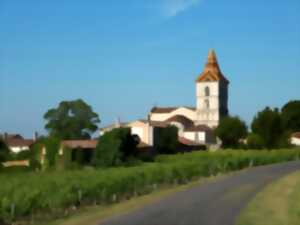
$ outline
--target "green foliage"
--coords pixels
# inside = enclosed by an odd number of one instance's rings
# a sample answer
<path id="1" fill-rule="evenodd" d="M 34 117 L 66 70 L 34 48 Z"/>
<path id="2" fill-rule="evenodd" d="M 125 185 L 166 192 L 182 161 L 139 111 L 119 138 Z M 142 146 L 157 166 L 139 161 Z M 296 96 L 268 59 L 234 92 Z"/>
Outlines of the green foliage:
<path id="1" fill-rule="evenodd" d="M 262 149 L 264 145 L 263 139 L 258 135 L 253 133 L 252 133 L 248 135 L 247 140 L 247 147 L 250 149 Z"/>
<path id="2" fill-rule="evenodd" d="M 0 166 L 0 168 L 2 164 L 1 163 L 2 162 L 6 161 L 8 159 L 10 151 L 8 147 L 4 141 L 0 138 Z"/>
<path id="3" fill-rule="evenodd" d="M 226 117 L 221 120 L 219 125 L 216 129 L 215 132 L 218 137 L 222 140 L 222 144 L 224 148 L 230 148 L 228 147 L 234 148 L 239 146 L 239 143 L 240 139 L 245 138 L 247 135 L 247 127 L 244 121 L 243 121 L 238 117 Z"/>
<path id="4" fill-rule="evenodd" d="M 173 154 L 177 152 L 179 146 L 178 139 L 178 128 L 174 126 L 169 126 L 165 128 L 155 128 L 154 131 L 154 147 L 157 153 L 158 152 L 160 154 Z"/>
<path id="5" fill-rule="evenodd" d="M 263 111 L 259 112 L 258 113 L 254 118 L 251 126 L 252 130 L 253 133 L 261 137 L 263 141 L 265 147 L 269 149 L 279 147 L 282 138 L 284 133 L 283 123 L 282 122 L 280 113 L 277 108 L 273 110 L 268 107 L 266 107 Z"/>
<path id="6" fill-rule="evenodd" d="M 50 133 L 51 137 L 52 136 L 58 137 L 65 140 L 74 139 L 88 139 L 92 136 L 90 135 L 98 129 L 97 125 L 100 121 L 98 115 L 93 111 L 91 107 L 82 100 L 79 99 L 74 101 L 64 101 L 59 104 L 58 108 L 54 108 L 49 110 L 43 117 L 48 121 L 45 127 Z"/>
<path id="7" fill-rule="evenodd" d="M 59 151 L 60 145 L 60 139 L 58 138 L 52 137 L 48 137 L 43 140 L 42 143 L 45 147 L 46 148 L 45 163 L 45 167 L 48 168 L 55 168 Z"/>
<path id="8" fill-rule="evenodd" d="M 99 139 L 94 155 L 93 164 L 98 167 L 102 167 L 113 166 L 119 165 L 130 157 L 135 156 L 137 143 L 135 138 L 131 134 L 130 128 L 116 128 L 109 132 L 107 132 L 102 136 Z"/>
<path id="9" fill-rule="evenodd" d="M 125 167 L 102 169 L 97 169 L 66 171 L 55 171 L 32 173 L 34 172 L 17 174 L 12 175 L 8 174 L 0 174 L 0 219 L 9 222 L 27 217 L 34 219 L 34 213 L 44 213 L 49 216 L 66 216 L 67 211 L 73 206 L 78 204 L 78 200 L 85 205 L 98 203 L 99 204 L 105 204 L 113 202 L 114 194 L 118 199 L 127 198 L 133 196 L 137 193 L 140 194 L 151 192 L 153 188 L 161 184 L 166 184 L 183 183 L 198 177 L 204 177 L 226 172 L 245 168 L 251 166 L 255 166 L 294 160 L 300 158 L 300 150 L 285 150 L 267 151 L 263 150 L 257 151 L 247 151 L 229 150 L 217 152 L 196 152 L 184 154 L 172 155 L 160 155 L 154 163 L 146 163 L 133 167 Z M 11 205 L 15 204 L 15 212 L 13 218 L 11 215 Z"/>
<path id="10" fill-rule="evenodd" d="M 292 132 L 299 132 L 300 130 L 300 100 L 296 100 L 298 101 L 291 101 L 287 103 L 287 104 L 283 106 L 281 115 L 283 122 L 284 128 Z"/>

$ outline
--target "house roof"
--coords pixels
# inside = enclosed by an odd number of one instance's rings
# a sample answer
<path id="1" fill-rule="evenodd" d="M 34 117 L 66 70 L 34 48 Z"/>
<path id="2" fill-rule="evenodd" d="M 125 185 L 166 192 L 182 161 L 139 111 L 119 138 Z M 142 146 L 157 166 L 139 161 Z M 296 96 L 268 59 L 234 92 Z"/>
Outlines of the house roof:
<path id="1" fill-rule="evenodd" d="M 183 125 L 185 126 L 183 127 L 188 127 L 193 126 L 193 121 L 184 116 L 180 115 L 176 115 L 170 118 L 165 121 L 166 123 L 177 122 L 182 124 Z"/>
<path id="2" fill-rule="evenodd" d="M 6 144 L 10 147 L 30 147 L 33 143 L 34 145 L 34 140 L 30 139 L 21 139 L 15 138 L 11 138 L 6 140 L 5 139 Z"/>
<path id="3" fill-rule="evenodd" d="M 204 70 L 199 76 L 196 81 L 197 82 L 218 81 L 223 81 L 227 83 L 230 83 L 222 73 L 218 63 L 215 51 L 213 49 L 209 51 L 207 62 L 204 68 Z"/>
<path id="4" fill-rule="evenodd" d="M 98 141 L 99 140 L 65 140 L 61 142 L 61 144 L 63 147 L 74 148 L 91 149 L 92 149 L 96 148 Z"/>
<path id="5" fill-rule="evenodd" d="M 213 130 L 211 128 L 205 125 L 192 125 L 194 126 L 187 127 L 185 130 L 185 131 L 190 132 L 199 132 L 203 131 L 204 132 Z"/>
<path id="6" fill-rule="evenodd" d="M 300 139 L 300 132 L 296 132 L 292 134 L 292 137 Z"/>
<path id="7" fill-rule="evenodd" d="M 183 137 L 178 137 L 178 140 L 181 144 L 189 146 L 197 146 L 201 145 L 201 144 L 191 140 L 187 139 Z"/>
<path id="8" fill-rule="evenodd" d="M 185 109 L 193 110 L 194 112 L 195 108 L 195 107 L 179 106 L 177 107 L 154 107 L 151 109 L 151 113 L 170 113 L 180 108 L 187 108 Z"/>

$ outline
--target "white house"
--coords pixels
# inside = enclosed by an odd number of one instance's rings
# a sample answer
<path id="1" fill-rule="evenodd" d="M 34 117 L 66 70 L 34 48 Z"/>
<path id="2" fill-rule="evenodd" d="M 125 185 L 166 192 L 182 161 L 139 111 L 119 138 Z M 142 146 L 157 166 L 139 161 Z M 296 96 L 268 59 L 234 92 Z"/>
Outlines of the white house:
<path id="1" fill-rule="evenodd" d="M 295 132 L 297 133 L 293 133 L 291 137 L 291 144 L 298 146 L 300 146 L 300 132 Z"/>

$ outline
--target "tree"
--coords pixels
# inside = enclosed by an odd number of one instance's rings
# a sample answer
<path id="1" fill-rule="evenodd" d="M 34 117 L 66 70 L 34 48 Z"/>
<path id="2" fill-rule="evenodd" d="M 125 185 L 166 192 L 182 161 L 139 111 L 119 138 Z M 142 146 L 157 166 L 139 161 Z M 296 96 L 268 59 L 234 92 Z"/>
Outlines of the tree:
<path id="1" fill-rule="evenodd" d="M 253 133 L 252 133 L 248 135 L 247 140 L 247 147 L 250 149 L 262 149 L 264 145 L 263 139 L 258 135 Z"/>
<path id="2" fill-rule="evenodd" d="M 0 164 L 8 159 L 8 158 L 10 151 L 4 140 L 3 141 L 0 137 Z"/>
<path id="3" fill-rule="evenodd" d="M 74 101 L 64 101 L 59 104 L 58 108 L 54 108 L 49 110 L 44 116 L 47 121 L 45 128 L 49 131 L 50 135 L 58 138 L 67 140 L 70 139 L 89 139 L 94 132 L 98 129 L 97 124 L 101 122 L 97 114 L 93 111 L 91 107 L 82 100 L 79 99 Z"/>
<path id="4" fill-rule="evenodd" d="M 130 128 L 116 128 L 109 132 L 107 132 L 102 136 L 99 139 L 95 152 L 93 162 L 94 166 L 102 167 L 115 166 L 120 164 L 130 158 L 136 155 L 136 147 L 138 144 L 137 139 L 133 134 L 132 136 Z"/>
<path id="5" fill-rule="evenodd" d="M 287 104 L 283 106 L 281 115 L 283 123 L 285 129 L 290 131 L 292 132 L 296 132 L 300 131 L 300 100 L 295 100 L 297 101 L 291 101 L 287 103 Z"/>
<path id="6" fill-rule="evenodd" d="M 169 126 L 165 128 L 155 128 L 154 133 L 154 138 L 155 144 L 154 142 L 154 147 L 157 152 L 161 154 L 173 154 L 177 152 L 178 150 L 179 143 L 178 140 L 178 128 L 174 126 Z"/>
<path id="7" fill-rule="evenodd" d="M 226 117 L 221 120 L 219 126 L 216 128 L 215 132 L 218 137 L 222 140 L 222 146 L 225 148 L 233 147 L 238 147 L 240 139 L 245 138 L 247 135 L 247 127 L 244 121 L 243 121 L 238 117 Z"/>
<path id="8" fill-rule="evenodd" d="M 252 131 L 255 134 L 261 137 L 263 141 L 264 147 L 271 149 L 272 148 L 279 147 L 279 143 L 282 142 L 282 136 L 284 132 L 283 126 L 280 113 L 278 109 L 276 107 L 273 111 L 271 108 L 267 107 L 262 111 L 257 113 L 257 115 L 255 116 L 251 125 Z"/>

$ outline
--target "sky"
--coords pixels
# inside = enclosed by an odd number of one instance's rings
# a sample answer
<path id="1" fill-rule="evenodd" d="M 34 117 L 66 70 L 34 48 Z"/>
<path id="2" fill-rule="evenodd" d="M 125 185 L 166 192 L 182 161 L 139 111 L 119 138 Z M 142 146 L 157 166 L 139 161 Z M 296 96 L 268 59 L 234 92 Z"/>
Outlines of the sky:
<path id="1" fill-rule="evenodd" d="M 210 48 L 215 49 L 223 73 L 230 80 L 229 93 L 229 110 L 231 115 L 237 115 L 249 124 L 255 114 L 266 106 L 281 107 L 290 100 L 300 98 L 300 0 L 253 0 L 249 1 L 231 0 L 110 0 L 105 1 L 53 0 L 49 1 L 27 0 L 0 0 L 0 132 L 19 133 L 30 138 L 35 131 L 45 133 L 43 116 L 48 109 L 55 107 L 63 100 L 84 99 L 99 115 L 101 122 L 100 127 L 114 122 L 118 117 L 123 121 L 146 118 L 149 111 L 153 106 L 196 106 L 195 80 L 202 71 Z"/>

